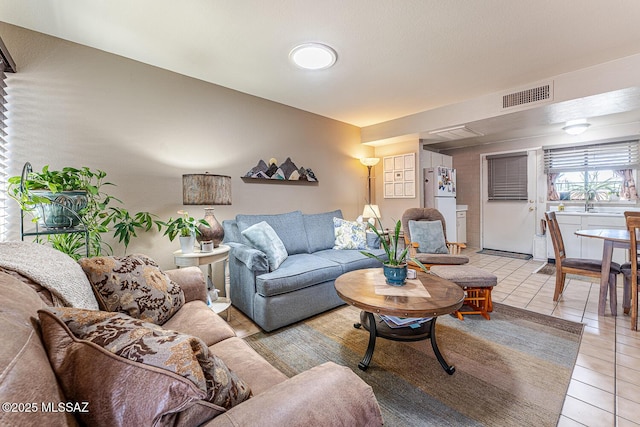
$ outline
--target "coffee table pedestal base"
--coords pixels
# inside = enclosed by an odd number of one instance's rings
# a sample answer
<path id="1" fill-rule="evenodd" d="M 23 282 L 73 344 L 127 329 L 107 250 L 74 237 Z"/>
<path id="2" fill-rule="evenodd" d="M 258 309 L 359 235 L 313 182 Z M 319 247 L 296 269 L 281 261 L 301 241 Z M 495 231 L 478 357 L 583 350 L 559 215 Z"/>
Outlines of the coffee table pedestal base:
<path id="1" fill-rule="evenodd" d="M 360 323 L 353 324 L 355 328 L 364 327 L 370 334 L 368 346 L 364 357 L 358 366 L 363 371 L 367 369 L 371 361 L 375 347 L 376 339 L 378 337 L 396 341 L 418 341 L 430 339 L 434 353 L 438 361 L 447 374 L 452 375 L 455 371 L 455 367 L 447 363 L 439 350 L 436 339 L 435 330 L 435 326 L 437 317 L 434 317 L 429 321 L 422 324 L 417 328 L 406 327 L 400 328 L 391 328 L 378 316 L 369 312 L 361 311 L 360 316 Z"/>

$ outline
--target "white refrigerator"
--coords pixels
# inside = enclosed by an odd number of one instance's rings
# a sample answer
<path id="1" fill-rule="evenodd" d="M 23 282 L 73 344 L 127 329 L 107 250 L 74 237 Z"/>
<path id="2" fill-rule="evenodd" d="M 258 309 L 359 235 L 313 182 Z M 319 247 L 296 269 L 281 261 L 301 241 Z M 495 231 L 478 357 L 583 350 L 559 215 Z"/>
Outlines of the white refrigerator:
<path id="1" fill-rule="evenodd" d="M 453 242 L 457 242 L 456 217 L 456 170 L 448 167 L 441 166 L 437 167 L 423 169 L 424 177 L 424 207 L 437 209 L 444 216 L 446 224 L 446 235 L 447 241 Z"/>

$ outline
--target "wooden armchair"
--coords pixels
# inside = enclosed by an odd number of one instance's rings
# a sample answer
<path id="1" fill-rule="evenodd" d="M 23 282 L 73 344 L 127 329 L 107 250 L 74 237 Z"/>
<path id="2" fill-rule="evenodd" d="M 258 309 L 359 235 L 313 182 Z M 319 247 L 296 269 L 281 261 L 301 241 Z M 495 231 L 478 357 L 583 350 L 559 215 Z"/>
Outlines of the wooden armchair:
<path id="1" fill-rule="evenodd" d="M 409 249 L 409 256 L 418 260 L 427 267 L 435 265 L 459 265 L 468 263 L 470 259 L 466 256 L 461 254 L 461 250 L 467 246 L 461 243 L 447 241 L 446 236 L 446 223 L 444 217 L 437 209 L 431 208 L 410 208 L 403 213 L 401 221 L 404 233 L 405 243 Z M 429 253 L 420 250 L 420 243 L 411 238 L 409 223 L 410 220 L 417 221 L 440 221 L 442 225 L 442 229 L 447 250 L 447 253 Z M 418 269 L 417 265 L 409 262 L 409 267 Z"/>

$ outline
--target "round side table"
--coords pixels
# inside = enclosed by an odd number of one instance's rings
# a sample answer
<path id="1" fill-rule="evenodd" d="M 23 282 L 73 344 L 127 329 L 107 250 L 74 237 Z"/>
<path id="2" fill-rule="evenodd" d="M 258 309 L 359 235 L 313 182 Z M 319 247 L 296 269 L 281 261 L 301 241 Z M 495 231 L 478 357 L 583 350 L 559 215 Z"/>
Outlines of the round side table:
<path id="1" fill-rule="evenodd" d="M 213 311 L 217 313 L 227 312 L 227 316 L 226 320 L 229 321 L 231 298 L 229 288 L 229 279 L 227 273 L 228 260 L 230 248 L 228 245 L 221 244 L 210 252 L 204 252 L 197 250 L 188 254 L 183 254 L 181 250 L 173 252 L 174 258 L 174 262 L 178 268 L 183 267 L 198 266 L 207 265 L 207 284 L 209 299 L 208 304 Z M 213 270 L 212 265 L 222 262 L 224 282 L 223 289 L 217 288 L 213 281 L 212 272 Z M 217 289 L 223 293 L 216 299 L 211 301 L 214 289 Z"/>

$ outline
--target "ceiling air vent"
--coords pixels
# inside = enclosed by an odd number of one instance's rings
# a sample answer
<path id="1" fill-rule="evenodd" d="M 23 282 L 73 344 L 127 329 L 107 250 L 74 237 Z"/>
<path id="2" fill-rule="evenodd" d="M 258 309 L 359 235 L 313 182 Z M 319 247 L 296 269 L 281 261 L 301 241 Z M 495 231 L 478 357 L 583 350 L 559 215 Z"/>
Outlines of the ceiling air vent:
<path id="1" fill-rule="evenodd" d="M 536 103 L 539 103 L 551 100 L 552 98 L 553 85 L 549 83 L 537 87 L 528 89 L 527 89 L 512 93 L 507 94 L 503 96 L 502 105 L 503 109 Z"/>
<path id="2" fill-rule="evenodd" d="M 464 125 L 461 125 L 448 128 L 429 131 L 429 135 L 434 135 L 439 137 L 451 140 L 463 139 L 466 138 L 479 136 L 483 136 L 483 134 L 479 132 L 473 130 L 469 128 Z"/>

